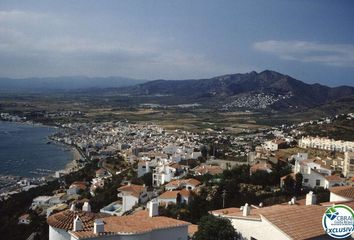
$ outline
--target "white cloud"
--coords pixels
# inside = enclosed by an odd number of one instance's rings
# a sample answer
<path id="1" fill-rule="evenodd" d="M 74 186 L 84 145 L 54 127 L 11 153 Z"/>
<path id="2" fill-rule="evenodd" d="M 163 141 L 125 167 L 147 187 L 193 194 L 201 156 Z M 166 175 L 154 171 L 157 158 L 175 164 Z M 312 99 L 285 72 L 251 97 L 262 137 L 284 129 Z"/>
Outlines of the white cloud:
<path id="1" fill-rule="evenodd" d="M 280 41 L 271 40 L 267 41 L 257 42 L 253 44 L 254 49 L 264 52 L 272 54 L 282 59 L 299 61 L 304 62 L 317 63 L 327 65 L 335 66 L 354 67 L 354 44 L 327 44 L 314 42 L 302 41 Z"/>
<path id="2" fill-rule="evenodd" d="M 0 72 L 7 75 L 14 75 L 9 71 L 16 72 L 16 76 L 24 76 L 35 73 L 39 75 L 122 75 L 139 78 L 175 78 L 211 76 L 236 70 L 229 66 L 213 62 L 206 56 L 198 53 L 183 49 L 174 48 L 173 44 L 168 46 L 168 40 L 154 36 L 150 38 L 142 37 L 133 37 L 123 29 L 118 36 L 105 36 L 102 31 L 100 35 L 96 34 L 97 29 L 90 29 L 90 23 L 77 22 L 74 16 L 61 16 L 50 13 L 27 12 L 14 10 L 15 11 L 0 11 Z M 16 66 L 15 70 L 9 66 Z"/>

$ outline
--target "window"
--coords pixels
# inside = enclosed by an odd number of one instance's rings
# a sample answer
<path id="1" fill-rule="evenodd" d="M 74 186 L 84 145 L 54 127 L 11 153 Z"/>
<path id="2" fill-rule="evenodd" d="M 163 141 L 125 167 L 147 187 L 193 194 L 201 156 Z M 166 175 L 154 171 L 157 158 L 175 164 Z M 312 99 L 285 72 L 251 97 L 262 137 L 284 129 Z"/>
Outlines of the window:
<path id="1" fill-rule="evenodd" d="M 316 180 L 316 186 L 320 186 L 320 184 L 321 180 L 317 179 Z"/>
<path id="2" fill-rule="evenodd" d="M 309 179 L 305 178 L 304 181 L 304 183 L 308 183 L 309 181 Z"/>

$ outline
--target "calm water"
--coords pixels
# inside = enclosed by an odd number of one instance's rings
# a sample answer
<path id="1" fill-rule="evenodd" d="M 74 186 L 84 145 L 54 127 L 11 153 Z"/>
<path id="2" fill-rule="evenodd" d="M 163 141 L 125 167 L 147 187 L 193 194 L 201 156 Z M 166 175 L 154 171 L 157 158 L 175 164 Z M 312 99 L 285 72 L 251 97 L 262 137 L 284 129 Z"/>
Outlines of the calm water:
<path id="1" fill-rule="evenodd" d="M 18 123 L 0 121 L 0 175 L 13 175 L 29 177 L 37 177 L 42 176 L 30 172 L 39 171 L 36 169 L 45 169 L 56 170 L 63 169 L 67 163 L 73 159 L 73 155 L 69 148 L 62 145 L 53 144 L 47 144 L 48 140 L 47 137 L 56 132 L 56 129 L 48 127 Z"/>

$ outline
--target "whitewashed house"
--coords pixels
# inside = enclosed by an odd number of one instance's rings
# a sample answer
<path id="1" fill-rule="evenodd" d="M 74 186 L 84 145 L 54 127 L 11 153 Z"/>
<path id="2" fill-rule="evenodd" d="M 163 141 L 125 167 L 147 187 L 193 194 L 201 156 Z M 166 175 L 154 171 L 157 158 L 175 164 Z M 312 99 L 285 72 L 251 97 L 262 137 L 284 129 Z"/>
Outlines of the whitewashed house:
<path id="1" fill-rule="evenodd" d="M 243 238 L 249 240 L 271 239 L 282 240 L 305 239 L 331 239 L 323 229 L 321 221 L 322 217 L 328 206 L 316 205 L 316 196 L 310 192 L 306 197 L 305 204 L 301 204 L 294 201 L 289 203 L 275 205 L 267 207 L 257 207 L 246 204 L 240 208 L 229 208 L 212 211 L 212 214 L 218 217 L 229 219 L 236 230 L 241 233 Z M 353 206 L 354 202 L 350 204 Z"/>
<path id="2" fill-rule="evenodd" d="M 154 201 L 148 203 L 148 211 L 140 211 L 132 215 L 124 216 L 108 216 L 92 213 L 88 211 L 78 211 L 74 209 L 61 212 L 50 216 L 47 220 L 49 227 L 49 240 L 79 240 L 83 239 L 90 240 L 164 240 L 188 240 L 188 227 L 190 223 L 162 216 L 158 216 L 158 203 Z"/>
<path id="3" fill-rule="evenodd" d="M 148 200 L 148 196 L 145 185 L 138 185 L 132 184 L 128 183 L 130 184 L 118 188 L 118 197 L 122 197 L 122 211 L 125 212 L 130 210 L 136 205 L 142 203 L 146 203 Z"/>

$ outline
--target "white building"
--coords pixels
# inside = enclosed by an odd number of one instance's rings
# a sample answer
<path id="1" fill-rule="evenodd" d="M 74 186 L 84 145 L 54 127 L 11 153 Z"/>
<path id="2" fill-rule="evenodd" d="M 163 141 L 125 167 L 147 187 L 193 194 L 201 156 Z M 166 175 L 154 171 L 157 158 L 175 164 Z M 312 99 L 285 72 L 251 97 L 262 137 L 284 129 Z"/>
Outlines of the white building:
<path id="1" fill-rule="evenodd" d="M 142 203 L 146 203 L 148 200 L 148 195 L 146 189 L 146 187 L 142 185 L 129 184 L 118 188 L 118 197 L 122 197 L 122 211 L 125 212 L 130 210 L 136 205 Z"/>
<path id="2" fill-rule="evenodd" d="M 236 230 L 247 240 L 264 239 L 289 240 L 298 239 L 332 239 L 324 232 L 321 221 L 322 217 L 328 206 L 314 205 L 315 201 L 315 194 L 309 194 L 306 198 L 306 205 L 302 205 L 295 202 L 292 204 L 280 204 L 262 208 L 246 205 L 240 208 L 229 208 L 212 211 L 213 215 L 229 219 Z M 354 205 L 353 201 L 350 206 Z"/>
<path id="3" fill-rule="evenodd" d="M 129 216 L 102 216 L 93 213 L 81 211 L 75 211 L 69 210 L 55 214 L 49 217 L 47 221 L 49 225 L 49 240 L 77 240 L 81 239 L 108 240 L 187 240 L 188 238 L 188 227 L 190 223 L 166 217 L 158 216 L 158 202 L 150 202 L 148 205 L 148 211 L 141 211 Z"/>
<path id="4" fill-rule="evenodd" d="M 277 151 L 278 149 L 278 145 L 275 141 L 271 140 L 272 141 L 265 141 L 263 144 L 263 148 L 268 151 Z"/>
<path id="5" fill-rule="evenodd" d="M 310 188 L 321 187 L 326 188 L 330 187 L 336 183 L 331 182 L 332 179 L 328 178 L 327 180 L 326 177 L 331 176 L 332 171 L 326 166 L 324 166 L 320 163 L 315 161 L 315 160 L 308 159 L 308 160 L 299 161 L 295 161 L 294 174 L 299 173 L 301 173 L 303 177 L 303 186 L 310 187 Z"/>
<path id="6" fill-rule="evenodd" d="M 181 173 L 181 167 L 179 164 L 175 163 L 165 162 L 159 162 L 155 169 L 153 171 L 153 186 L 159 187 L 159 186 L 163 185 L 168 182 L 170 182 L 180 171 Z"/>
<path id="7" fill-rule="evenodd" d="M 354 150 L 354 142 L 337 140 L 327 138 L 315 137 L 311 137 L 307 136 L 309 137 L 302 137 L 299 141 L 298 145 L 302 148 L 314 148 L 332 151 L 347 152 L 345 151 L 353 152 Z"/>
<path id="8" fill-rule="evenodd" d="M 185 189 L 181 189 L 183 190 L 175 190 L 167 191 L 158 196 L 158 203 L 161 204 L 165 205 L 174 204 L 180 204 L 184 203 L 188 204 L 190 201 L 190 191 Z"/>
<path id="9" fill-rule="evenodd" d="M 39 196 L 35 198 L 32 201 L 31 208 L 34 209 L 38 207 L 49 207 L 50 205 L 50 201 L 52 198 L 52 196 Z"/>

